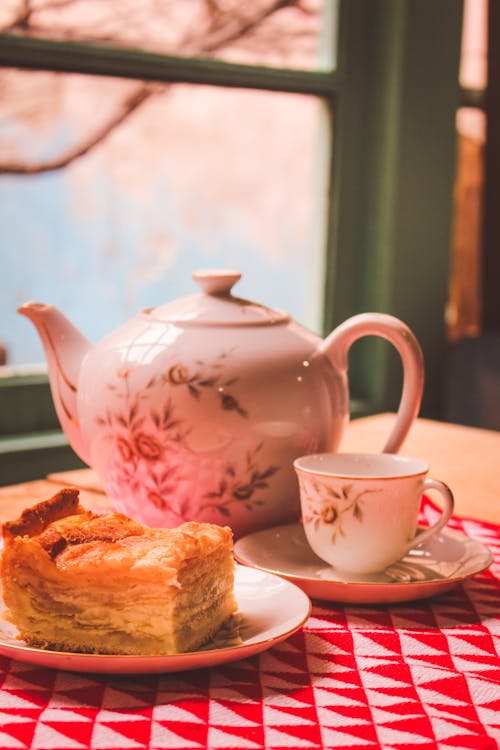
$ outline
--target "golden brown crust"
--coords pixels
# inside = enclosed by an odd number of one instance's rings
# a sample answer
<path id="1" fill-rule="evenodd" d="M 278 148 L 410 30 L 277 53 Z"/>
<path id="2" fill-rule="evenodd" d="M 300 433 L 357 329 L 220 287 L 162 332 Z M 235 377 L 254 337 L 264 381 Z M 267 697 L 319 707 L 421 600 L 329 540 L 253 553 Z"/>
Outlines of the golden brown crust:
<path id="1" fill-rule="evenodd" d="M 25 509 L 18 519 L 4 523 L 2 527 L 2 533 L 5 540 L 19 536 L 34 536 L 42 533 L 45 528 L 55 521 L 74 514 L 85 512 L 79 504 L 79 489 L 70 487 L 62 489 L 49 499 L 41 502 L 31 508 Z"/>
<path id="2" fill-rule="evenodd" d="M 5 523 L 2 530 L 4 539 L 7 543 L 16 537 L 35 537 L 42 548 L 54 559 L 67 547 L 92 542 L 116 542 L 128 536 L 142 535 L 145 528 L 123 515 L 116 513 L 100 516 L 84 509 L 79 503 L 79 490 L 75 488 L 64 488 L 47 500 L 39 503 L 31 508 L 25 509 L 18 519 Z"/>
<path id="3" fill-rule="evenodd" d="M 176 653 L 197 648 L 214 634 L 234 613 L 237 606 L 234 596 L 234 569 L 231 528 L 189 521 L 174 529 L 154 529 L 146 527 L 119 513 L 109 512 L 100 514 L 85 510 L 78 502 L 78 490 L 69 488 L 23 512 L 17 520 L 6 523 L 3 529 L 5 541 L 0 567 L 4 601 L 8 608 L 8 616 L 28 644 L 42 648 L 89 653 Z"/>

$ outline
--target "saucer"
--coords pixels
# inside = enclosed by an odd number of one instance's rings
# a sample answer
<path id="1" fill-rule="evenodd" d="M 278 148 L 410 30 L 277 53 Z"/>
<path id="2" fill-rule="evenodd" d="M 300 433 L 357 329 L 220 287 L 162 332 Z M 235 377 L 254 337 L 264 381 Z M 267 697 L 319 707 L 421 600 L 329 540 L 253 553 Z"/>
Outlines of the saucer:
<path id="1" fill-rule="evenodd" d="M 18 637 L 16 628 L 0 616 L 0 655 L 39 666 L 78 672 L 110 674 L 140 674 L 184 671 L 214 666 L 249 657 L 268 649 L 292 635 L 309 617 L 311 610 L 311 601 L 300 588 L 279 577 L 260 570 L 237 565 L 235 571 L 235 595 L 238 606 L 238 613 L 230 624 L 222 628 L 213 641 L 198 651 L 171 655 L 105 655 L 52 651 L 28 646 Z"/>
<path id="2" fill-rule="evenodd" d="M 409 601 L 428 597 L 448 591 L 462 581 L 486 569 L 492 563 L 493 555 L 486 546 L 474 539 L 456 532 L 444 532 L 436 534 L 419 548 L 412 549 L 404 558 L 380 573 L 361 576 L 343 575 L 317 557 L 308 544 L 302 525 L 298 523 L 271 528 L 250 534 L 236 541 L 234 551 L 238 562 L 259 569 L 274 573 L 294 583 L 312 598 L 346 604 L 383 604 Z"/>

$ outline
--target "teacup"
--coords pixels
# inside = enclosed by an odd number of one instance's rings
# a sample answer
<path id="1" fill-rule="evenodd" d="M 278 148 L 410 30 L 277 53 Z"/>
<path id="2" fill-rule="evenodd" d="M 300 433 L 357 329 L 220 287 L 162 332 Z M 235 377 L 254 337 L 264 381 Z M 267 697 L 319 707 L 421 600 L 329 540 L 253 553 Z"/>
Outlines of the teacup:
<path id="1" fill-rule="evenodd" d="M 357 574 L 368 574 L 382 571 L 405 555 L 409 550 L 422 544 L 441 530 L 449 520 L 454 508 L 453 494 L 447 485 L 441 481 L 427 477 L 429 467 L 421 460 L 394 454 L 376 454 L 333 453 L 302 456 L 293 462 L 299 483 L 303 527 L 309 544 L 316 555 L 340 571 Z M 435 489 L 441 494 L 444 504 L 441 516 L 433 526 L 417 533 L 417 522 L 423 492 Z"/>

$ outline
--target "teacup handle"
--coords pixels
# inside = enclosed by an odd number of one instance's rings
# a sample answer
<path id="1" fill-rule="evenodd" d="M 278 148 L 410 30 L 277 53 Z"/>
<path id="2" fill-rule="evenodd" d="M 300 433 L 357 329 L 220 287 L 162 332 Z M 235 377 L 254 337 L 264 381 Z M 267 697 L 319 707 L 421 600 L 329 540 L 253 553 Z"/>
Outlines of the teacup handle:
<path id="1" fill-rule="evenodd" d="M 321 344 L 318 351 L 329 358 L 339 374 L 346 377 L 348 365 L 348 353 L 351 346 L 357 339 L 367 335 L 377 335 L 384 338 L 394 345 L 401 357 L 404 377 L 402 394 L 395 423 L 391 433 L 383 449 L 384 453 L 397 453 L 420 409 L 424 383 L 424 366 L 422 350 L 414 334 L 404 323 L 394 316 L 380 313 L 363 313 L 350 318 L 336 328 Z"/>
<path id="2" fill-rule="evenodd" d="M 441 516 L 436 523 L 429 528 L 415 536 L 407 545 L 403 554 L 405 554 L 416 547 L 419 547 L 430 538 L 436 534 L 446 525 L 452 514 L 454 509 L 454 497 L 452 492 L 448 486 L 442 481 L 430 478 L 426 478 L 423 483 L 423 491 L 434 489 L 440 493 L 444 501 L 444 505 Z"/>

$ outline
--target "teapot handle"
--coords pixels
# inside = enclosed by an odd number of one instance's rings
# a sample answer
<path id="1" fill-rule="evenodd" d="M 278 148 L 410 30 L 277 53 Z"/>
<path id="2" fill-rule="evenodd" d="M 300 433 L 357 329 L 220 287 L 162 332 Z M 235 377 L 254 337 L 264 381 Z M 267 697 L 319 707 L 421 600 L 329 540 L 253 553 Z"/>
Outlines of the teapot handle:
<path id="1" fill-rule="evenodd" d="M 363 313 L 350 318 L 338 326 L 320 345 L 318 352 L 327 356 L 337 371 L 345 378 L 348 366 L 348 353 L 351 346 L 356 340 L 366 335 L 378 335 L 392 343 L 398 351 L 402 360 L 404 378 L 402 394 L 395 423 L 391 433 L 383 449 L 384 453 L 393 453 L 398 451 L 419 411 L 422 397 L 424 382 L 424 366 L 422 350 L 416 338 L 410 329 L 396 317 L 380 313 Z"/>

